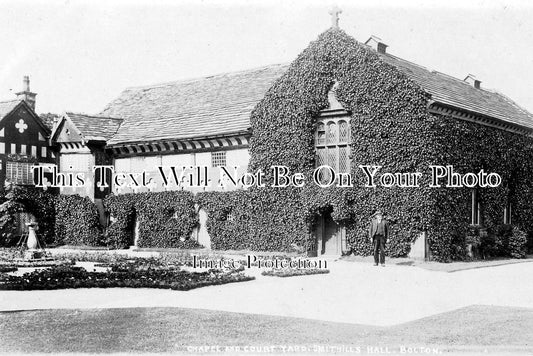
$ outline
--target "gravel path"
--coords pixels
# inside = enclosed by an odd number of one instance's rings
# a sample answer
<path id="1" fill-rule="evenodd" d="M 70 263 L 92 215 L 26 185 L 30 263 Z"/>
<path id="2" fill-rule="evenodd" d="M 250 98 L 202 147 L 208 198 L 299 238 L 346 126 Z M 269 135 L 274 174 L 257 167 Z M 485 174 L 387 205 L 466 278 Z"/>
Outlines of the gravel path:
<path id="1" fill-rule="evenodd" d="M 331 274 L 283 278 L 261 276 L 258 269 L 248 270 L 258 278 L 253 281 L 201 288 L 185 292 L 168 290 L 115 288 L 111 289 L 80 289 L 41 291 L 0 291 L 0 310 L 17 310 L 63 308 L 163 307 L 180 307 L 308 318 L 329 321 L 382 326 L 394 325 L 467 306 L 479 304 L 533 308 L 533 263 L 524 263 L 469 270 L 453 273 L 434 272 L 414 267 L 399 266 L 375 267 L 370 264 L 336 261 L 327 263 Z"/>

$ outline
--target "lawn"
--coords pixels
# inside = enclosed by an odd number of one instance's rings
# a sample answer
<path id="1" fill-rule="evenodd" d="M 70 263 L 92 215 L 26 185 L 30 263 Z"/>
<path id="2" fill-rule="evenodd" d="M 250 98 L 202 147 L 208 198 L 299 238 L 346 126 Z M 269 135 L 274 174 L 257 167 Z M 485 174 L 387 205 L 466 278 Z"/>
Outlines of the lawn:
<path id="1" fill-rule="evenodd" d="M 277 345 L 314 347 L 313 345 L 339 345 L 361 347 L 361 354 L 367 354 L 367 347 L 388 346 L 391 352 L 398 351 L 400 346 L 421 347 L 439 347 L 441 351 L 466 352 L 486 352 L 499 354 L 503 351 L 533 353 L 533 309 L 484 306 L 473 306 L 391 327 L 380 327 L 328 322 L 305 319 L 178 308 L 145 308 L 48 310 L 0 312 L 0 353 L 46 353 L 85 352 L 89 353 L 114 352 L 174 352 L 187 351 L 187 346 L 217 345 L 224 346 L 266 346 Z"/>

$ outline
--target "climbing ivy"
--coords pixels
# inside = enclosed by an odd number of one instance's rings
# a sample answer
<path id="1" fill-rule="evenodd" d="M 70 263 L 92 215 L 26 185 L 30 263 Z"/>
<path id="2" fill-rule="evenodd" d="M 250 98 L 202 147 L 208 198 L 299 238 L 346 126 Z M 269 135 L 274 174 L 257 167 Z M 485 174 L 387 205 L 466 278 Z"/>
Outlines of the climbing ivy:
<path id="1" fill-rule="evenodd" d="M 190 239 L 191 234 L 198 221 L 195 205 L 194 197 L 190 191 L 169 191 L 167 192 L 144 193 L 117 195 L 109 195 L 104 201 L 104 205 L 110 216 L 110 224 L 106 231 L 106 245 L 115 248 L 126 248 L 134 243 L 135 220 L 138 220 L 138 237 L 137 246 L 142 247 L 175 248 L 195 248 L 200 247 L 196 242 Z"/>
<path id="2" fill-rule="evenodd" d="M 102 227 L 99 220 L 99 216 L 96 205 L 87 197 L 82 197 L 78 195 L 58 195 L 55 200 L 55 228 L 56 242 L 60 244 L 94 246 L 100 246 L 103 244 L 102 233 Z"/>
<path id="3" fill-rule="evenodd" d="M 533 184 L 529 181 L 533 174 L 533 138 L 428 112 L 429 94 L 397 68 L 383 61 L 377 53 L 358 42 L 339 29 L 330 29 L 322 34 L 303 51 L 266 93 L 251 113 L 250 172 L 260 170 L 268 174 L 265 180 L 267 186 L 271 183 L 270 168 L 275 165 L 286 165 L 292 173 L 305 173 L 307 184 L 301 188 L 257 188 L 228 192 L 204 192 L 196 196 L 184 191 L 114 195 L 109 196 L 103 201 L 111 222 L 102 241 L 88 237 L 82 239 L 116 248 L 129 247 L 133 242 L 135 220 L 139 222 L 138 245 L 142 247 L 198 247 L 197 243 L 189 238 L 198 221 L 195 203 L 208 212 L 207 226 L 213 249 L 238 249 L 305 252 L 311 248 L 314 228 L 320 215 L 330 213 L 333 219 L 346 227 L 347 242 L 350 250 L 359 255 L 370 254 L 371 248 L 367 233 L 370 216 L 377 209 L 384 211 L 391 224 L 391 232 L 387 247 L 388 256 L 406 256 L 412 242 L 423 231 L 427 232 L 432 256 L 439 261 L 448 261 L 464 254 L 465 237 L 470 229 L 471 188 L 429 188 L 429 165 L 452 165 L 458 173 L 477 172 L 481 169 L 500 174 L 504 180 L 498 188 L 479 188 L 478 194 L 483 204 L 483 221 L 490 234 L 497 234 L 503 221 L 503 209 L 509 203 L 513 208 L 512 222 L 516 232 L 510 244 L 512 256 L 524 256 L 525 235 L 533 233 Z M 315 163 L 314 133 L 319 112 L 328 107 L 328 92 L 337 81 L 336 97 L 351 116 L 351 171 L 354 187 L 322 189 L 310 182 Z M 27 191 L 12 199 L 6 199 L 0 210 L 11 213 L 26 209 L 34 212 L 43 223 L 43 232 L 48 240 L 53 239 L 54 215 L 53 200 L 39 192 Z M 360 164 L 381 166 L 383 172 L 422 172 L 419 188 L 364 188 L 365 177 L 359 168 Z M 95 210 L 89 202 L 79 201 L 90 217 L 70 214 L 89 224 L 82 225 L 96 228 Z M 68 215 L 64 207 L 74 207 L 75 198 L 63 200 L 63 217 Z M 0 220 L 0 228 L 12 223 L 8 215 Z M 59 224 L 55 231 L 64 231 L 66 225 Z"/>
<path id="4" fill-rule="evenodd" d="M 277 242 L 280 234 L 268 227 L 268 220 L 274 221 L 272 211 L 289 218 L 281 225 L 287 240 L 306 246 L 305 238 L 310 238 L 316 215 L 329 208 L 333 210 L 333 218 L 346 226 L 349 245 L 356 254 L 369 255 L 371 247 L 366 233 L 370 215 L 377 209 L 385 211 L 391 223 L 391 236 L 387 248 L 390 256 L 404 256 L 409 252 L 410 244 L 422 231 L 427 231 L 433 256 L 436 260 L 447 261 L 456 257 L 470 223 L 470 188 L 429 188 L 429 164 L 453 165 L 459 173 L 476 172 L 480 169 L 501 174 L 504 182 L 500 187 L 480 189 L 480 197 L 484 203 L 484 218 L 490 230 L 502 221 L 504 204 L 508 201 L 516 207 L 514 221 L 522 230 L 531 231 L 532 207 L 525 202 L 533 201 L 533 188 L 527 177 L 533 173 L 532 142 L 530 138 L 484 126 L 430 114 L 427 109 L 430 95 L 395 67 L 381 60 L 378 54 L 338 29 L 329 29 L 305 49 L 274 84 L 251 114 L 250 169 L 268 172 L 271 165 L 285 165 L 293 172 L 304 172 L 309 176 L 314 167 L 314 134 L 318 112 L 328 106 L 327 95 L 334 82 L 338 81 L 337 98 L 351 116 L 351 171 L 354 181 L 354 188 L 323 189 L 307 186 L 301 189 L 291 189 L 289 194 L 276 189 L 263 188 L 261 194 L 252 189 L 233 205 L 234 218 L 242 216 L 237 232 L 261 230 L 264 243 L 254 242 L 254 249 L 262 245 L 268 249 L 286 248 L 288 244 Z M 364 188 L 364 174 L 357 168 L 359 164 L 381 165 L 384 172 L 423 172 L 419 188 Z M 234 240 L 230 226 L 238 224 L 225 222 L 222 216 L 215 215 L 209 223 L 217 238 Z M 256 201 L 257 197 L 270 208 L 253 210 L 253 206 L 243 206 L 242 200 Z M 225 210 L 230 210 L 231 199 L 222 203 Z M 303 210 L 297 214 L 292 212 L 296 207 Z"/>
<path id="5" fill-rule="evenodd" d="M 55 195 L 41 189 L 32 187 L 27 187 L 13 186 L 10 190 L 6 192 L 5 196 L 1 197 L 0 212 L 1 216 L 0 223 L 1 245 L 13 245 L 17 243 L 15 234 L 16 230 L 16 214 L 24 212 L 32 214 L 38 224 L 38 233 L 41 243 L 47 245 L 55 242 Z"/>
<path id="6" fill-rule="evenodd" d="M 299 193 L 297 189 L 265 188 L 244 191 L 214 192 L 199 193 L 197 199 L 199 206 L 206 210 L 208 216 L 207 229 L 211 239 L 211 245 L 212 249 L 231 250 L 278 251 L 302 251 L 309 238 L 309 230 L 306 221 L 306 212 L 300 199 L 295 199 Z"/>

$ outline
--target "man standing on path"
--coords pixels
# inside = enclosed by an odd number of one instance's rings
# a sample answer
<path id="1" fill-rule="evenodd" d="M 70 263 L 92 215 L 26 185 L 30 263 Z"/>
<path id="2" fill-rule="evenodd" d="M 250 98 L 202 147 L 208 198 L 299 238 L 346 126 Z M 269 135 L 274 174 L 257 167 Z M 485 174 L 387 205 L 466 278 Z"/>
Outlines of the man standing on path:
<path id="1" fill-rule="evenodd" d="M 374 213 L 370 225 L 369 233 L 370 239 L 373 244 L 374 260 L 374 265 L 377 266 L 380 262 L 383 268 L 385 265 L 385 244 L 388 238 L 389 230 L 389 224 L 387 220 L 383 219 L 383 214 L 379 210 Z"/>

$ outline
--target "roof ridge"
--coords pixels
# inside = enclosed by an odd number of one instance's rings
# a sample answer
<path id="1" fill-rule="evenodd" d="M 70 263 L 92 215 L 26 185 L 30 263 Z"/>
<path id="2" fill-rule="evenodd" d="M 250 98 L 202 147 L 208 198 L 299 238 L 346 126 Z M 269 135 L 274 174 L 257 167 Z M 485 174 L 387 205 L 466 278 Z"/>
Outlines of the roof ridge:
<path id="1" fill-rule="evenodd" d="M 489 90 L 489 91 L 500 96 L 509 103 L 513 105 L 521 111 L 527 116 L 531 119 L 533 120 L 533 114 L 529 112 L 526 108 L 523 107 L 515 101 L 508 96 L 501 92 L 495 89 Z"/>
<path id="2" fill-rule="evenodd" d="M 458 82 L 464 83 L 470 86 L 472 86 L 464 81 L 450 74 L 445 73 L 437 70 L 431 70 L 431 73 L 445 77 L 455 80 L 460 81 Z"/>
<path id="3" fill-rule="evenodd" d="M 153 89 L 166 86 L 173 84 L 181 84 L 190 82 L 194 82 L 205 79 L 216 77 L 220 77 L 230 75 L 236 75 L 275 67 L 281 67 L 290 65 L 290 61 L 285 63 L 279 63 L 267 65 L 246 69 L 235 71 L 223 72 L 197 77 L 187 78 L 171 81 L 139 86 L 126 87 L 123 91 L 145 89 Z"/>
<path id="4" fill-rule="evenodd" d="M 410 72 L 414 69 L 424 71 L 424 73 L 420 73 L 420 78 L 414 73 L 412 78 L 419 83 L 426 92 L 430 93 L 434 99 L 438 95 L 443 95 L 443 100 L 454 106 L 463 110 L 469 106 L 465 99 L 458 99 L 453 92 L 453 87 L 462 88 L 469 88 L 469 95 L 478 96 L 470 99 L 478 103 L 471 109 L 478 113 L 484 114 L 496 118 L 504 118 L 505 121 L 533 129 L 533 114 L 506 95 L 496 90 L 484 87 L 480 88 L 475 88 L 469 83 L 457 77 L 435 70 L 429 70 L 428 68 L 388 53 L 379 53 L 381 58 L 386 62 L 396 67 L 401 71 L 410 76 Z M 489 103 L 485 103 L 483 100 L 496 101 L 495 108 L 491 108 Z M 498 102 L 507 107 L 498 107 Z M 443 93 L 441 87 L 447 88 Z M 434 84 L 439 83 L 438 89 Z M 484 99 L 480 98 L 484 95 Z"/>
<path id="5" fill-rule="evenodd" d="M 431 73 L 445 77 L 451 79 L 468 86 L 472 88 L 473 88 L 473 86 L 464 80 L 461 79 L 452 75 L 435 70 L 432 70 Z M 479 87 L 481 88 L 475 88 L 473 89 L 486 91 L 490 92 L 490 90 L 484 87 Z"/>
<path id="6" fill-rule="evenodd" d="M 409 64 L 423 69 L 433 74 L 438 75 L 449 78 L 470 86 L 470 84 L 469 84 L 463 80 L 450 74 L 445 73 L 434 69 L 431 69 L 427 67 L 405 59 L 400 57 L 398 57 L 388 53 L 383 53 L 382 55 L 388 56 L 400 61 L 405 62 Z M 482 88 L 480 89 L 482 90 L 486 90 L 488 89 Z"/>
<path id="7" fill-rule="evenodd" d="M 10 100 L 4 100 L 0 101 L 0 104 L 8 103 L 12 102 L 16 102 L 23 101 L 23 99 L 12 99 Z"/>
<path id="8" fill-rule="evenodd" d="M 408 63 L 409 64 L 426 70 L 429 72 L 433 72 L 428 67 L 418 64 L 397 56 L 393 55 L 389 53 L 380 53 L 378 52 L 379 55 L 386 57 L 390 57 L 397 60 Z"/>
<path id="9" fill-rule="evenodd" d="M 80 112 L 68 111 L 67 111 L 64 113 L 68 115 L 70 114 L 83 116 L 93 118 L 103 119 L 107 119 L 118 120 L 122 121 L 125 119 L 121 118 L 108 116 L 98 115 L 93 115 Z M 61 116 L 60 114 L 59 116 Z"/>

